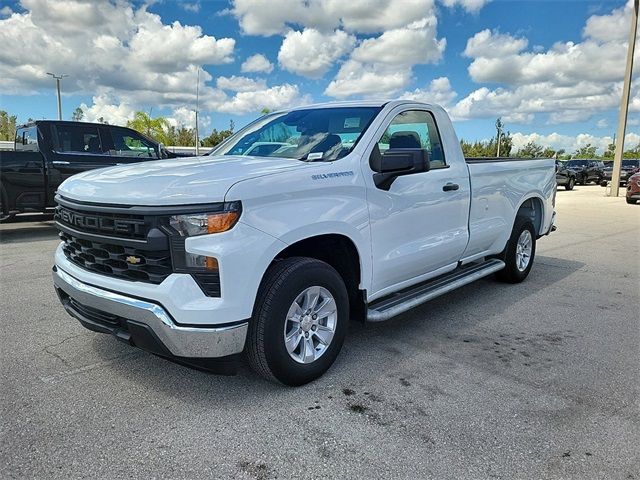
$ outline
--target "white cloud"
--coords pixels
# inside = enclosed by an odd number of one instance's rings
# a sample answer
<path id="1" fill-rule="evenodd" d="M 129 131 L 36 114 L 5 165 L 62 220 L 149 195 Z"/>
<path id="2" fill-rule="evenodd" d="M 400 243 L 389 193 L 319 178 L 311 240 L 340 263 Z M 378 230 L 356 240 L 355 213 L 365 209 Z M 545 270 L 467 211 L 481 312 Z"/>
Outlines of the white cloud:
<path id="1" fill-rule="evenodd" d="M 615 41 L 626 41 L 628 38 L 630 27 L 632 1 L 628 1 L 625 6 L 614 10 L 609 14 L 605 15 L 594 15 L 588 19 L 584 28 L 583 33 L 584 37 L 606 42 Z"/>
<path id="2" fill-rule="evenodd" d="M 320 78 L 325 74 L 335 61 L 350 51 L 356 43 L 355 37 L 339 30 L 326 34 L 312 28 L 307 28 L 302 31 L 291 31 L 286 34 L 278 54 L 278 61 L 283 69 L 311 78 Z"/>
<path id="3" fill-rule="evenodd" d="M 0 8 L 0 16 L 4 17 L 9 16 L 13 14 L 13 10 L 8 6 L 3 6 L 5 7 Z"/>
<path id="4" fill-rule="evenodd" d="M 326 95 L 338 98 L 345 98 L 350 96 L 383 97 L 395 95 L 410 84 L 413 74 L 412 67 L 417 64 L 435 63 L 441 59 L 447 40 L 437 38 L 437 21 L 433 4 L 429 3 L 429 10 L 423 11 L 420 20 L 415 20 L 401 27 L 386 31 L 377 37 L 362 40 L 354 50 L 325 90 Z"/>
<path id="5" fill-rule="evenodd" d="M 601 119 L 599 119 L 596 123 L 596 127 L 600 129 L 607 128 L 609 127 L 609 123 L 608 123 L 607 119 L 603 118 Z"/>
<path id="6" fill-rule="evenodd" d="M 218 111 L 230 113 L 241 114 L 260 111 L 264 108 L 271 110 L 277 110 L 310 103 L 310 98 L 300 94 L 299 90 L 297 85 L 285 84 L 259 90 L 242 92 L 237 92 L 234 97 L 229 98 L 217 105 L 214 109 Z"/>
<path id="7" fill-rule="evenodd" d="M 629 14 L 628 7 L 613 10 L 609 15 L 594 15 L 587 20 L 583 33 L 585 38 L 582 42 L 558 42 L 548 49 L 526 51 L 527 40 L 489 30 L 479 32 L 468 40 L 464 55 L 473 59 L 468 68 L 470 77 L 477 83 L 496 83 L 501 85 L 493 89 L 482 87 L 477 89 L 458 102 L 451 111 L 459 119 L 503 116 L 518 121 L 533 121 L 536 114 L 546 114 L 550 124 L 584 121 L 601 111 L 616 108 L 620 100 L 627 45 L 610 31 L 621 28 L 622 15 Z M 640 111 L 640 81 L 634 80 L 630 111 Z M 640 61 L 640 51 L 637 56 Z"/>
<path id="8" fill-rule="evenodd" d="M 472 13 L 476 13 L 486 4 L 491 0 L 440 0 L 444 5 L 450 8 L 457 6 L 461 6 L 463 8 L 467 11 Z"/>
<path id="9" fill-rule="evenodd" d="M 44 88 L 51 89 L 51 80 L 45 72 L 67 73 L 69 77 L 64 80 L 62 86 L 64 93 L 95 93 L 111 95 L 122 103 L 137 104 L 148 102 L 157 106 L 175 106 L 190 102 L 195 95 L 196 72 L 200 65 L 228 63 L 232 58 L 236 40 L 204 35 L 200 27 L 182 25 L 178 21 L 169 25 L 163 24 L 161 17 L 147 11 L 145 6 L 136 9 L 125 0 L 114 2 L 84 2 L 76 0 L 57 1 L 51 0 L 22 0 L 21 4 L 25 11 L 0 21 L 0 90 L 6 94 L 33 94 Z M 203 83 L 201 93 L 206 97 L 220 95 Z M 210 75 L 202 74 L 205 82 L 211 79 Z"/>
<path id="10" fill-rule="evenodd" d="M 199 13 L 201 6 L 199 2 L 190 3 L 186 2 L 182 2 L 184 3 L 180 3 L 180 5 L 185 11 L 193 13 Z"/>
<path id="11" fill-rule="evenodd" d="M 236 76 L 226 77 L 222 76 L 217 78 L 216 84 L 219 89 L 240 92 L 247 92 L 266 89 L 266 82 L 261 79 L 257 80 L 241 76 Z"/>
<path id="12" fill-rule="evenodd" d="M 555 132 L 548 135 L 544 135 L 536 133 L 525 134 L 520 132 L 510 134 L 513 141 L 513 151 L 520 149 L 530 142 L 534 142 L 544 147 L 549 147 L 558 150 L 563 149 L 568 153 L 572 153 L 579 148 L 590 144 L 597 147 L 598 152 L 603 152 L 613 141 L 612 136 L 595 136 L 590 134 L 582 133 L 575 136 L 563 135 Z M 625 150 L 634 147 L 640 143 L 640 135 L 633 133 L 628 133 L 625 137 Z"/>
<path id="13" fill-rule="evenodd" d="M 352 59 L 365 63 L 379 63 L 391 65 L 409 66 L 439 61 L 446 46 L 446 39 L 437 40 L 437 21 L 434 15 L 411 23 L 405 27 L 389 30 L 376 38 L 365 39 L 352 53 Z"/>
<path id="14" fill-rule="evenodd" d="M 326 95 L 337 98 L 344 98 L 355 95 L 362 96 L 388 96 L 400 90 L 408 85 L 411 79 L 410 70 L 404 69 L 398 69 L 391 66 L 380 64 L 365 64 L 353 60 L 349 60 L 342 65 L 335 78 L 330 82 L 325 91 Z"/>
<path id="15" fill-rule="evenodd" d="M 433 0 L 353 0 L 346 2 L 339 0 L 310 1 L 306 0 L 233 0 L 230 12 L 237 18 L 244 33 L 252 35 L 265 35 L 284 34 L 292 27 L 300 26 L 325 31 L 341 28 L 351 32 L 364 33 L 375 33 L 401 27 L 421 18 L 433 10 Z"/>
<path id="16" fill-rule="evenodd" d="M 463 53 L 465 56 L 475 58 L 479 57 L 490 58 L 499 58 L 506 55 L 515 54 L 521 51 L 527 47 L 528 43 L 527 39 L 521 38 L 516 38 L 510 35 L 493 32 L 488 28 L 477 33 L 467 41 L 466 47 Z"/>
<path id="17" fill-rule="evenodd" d="M 120 125 L 126 125 L 127 122 L 132 119 L 135 113 L 136 109 L 127 103 L 114 104 L 116 100 L 105 94 L 101 94 L 93 97 L 93 103 L 90 107 L 83 102 L 80 106 L 84 113 L 83 121 L 92 122 L 97 122 L 103 120 L 111 124 Z"/>
<path id="18" fill-rule="evenodd" d="M 256 72 L 272 73 L 274 66 L 264 55 L 260 54 L 256 54 L 249 57 L 242 63 L 241 67 L 241 71 L 245 73 Z"/>
<path id="19" fill-rule="evenodd" d="M 446 77 L 440 77 L 431 81 L 428 86 L 423 89 L 418 88 L 410 92 L 405 92 L 400 98 L 428 103 L 432 103 L 440 105 L 446 108 L 453 101 L 457 94 L 452 88 L 449 79 Z"/>

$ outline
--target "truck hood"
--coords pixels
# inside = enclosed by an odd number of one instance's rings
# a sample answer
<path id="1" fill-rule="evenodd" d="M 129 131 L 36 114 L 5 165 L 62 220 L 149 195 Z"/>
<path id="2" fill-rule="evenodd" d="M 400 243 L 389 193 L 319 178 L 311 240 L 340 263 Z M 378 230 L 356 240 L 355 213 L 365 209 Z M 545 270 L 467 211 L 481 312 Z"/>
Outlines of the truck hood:
<path id="1" fill-rule="evenodd" d="M 224 200 L 225 194 L 231 186 L 239 181 L 272 174 L 285 170 L 304 168 L 307 164 L 293 159 L 239 156 L 205 156 L 145 162 L 88 171 L 76 175 L 64 181 L 58 189 L 58 193 L 67 198 L 87 202 L 133 205 L 179 205 L 216 202 Z"/>

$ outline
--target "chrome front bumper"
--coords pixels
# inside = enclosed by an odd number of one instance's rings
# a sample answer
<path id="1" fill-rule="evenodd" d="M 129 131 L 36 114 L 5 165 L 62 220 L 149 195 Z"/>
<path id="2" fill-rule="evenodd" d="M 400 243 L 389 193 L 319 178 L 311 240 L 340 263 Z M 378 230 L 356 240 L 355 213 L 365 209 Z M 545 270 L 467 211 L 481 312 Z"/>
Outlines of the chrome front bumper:
<path id="1" fill-rule="evenodd" d="M 86 326 L 87 319 L 73 305 L 86 309 L 81 311 L 95 313 L 93 320 L 97 320 L 96 326 L 102 318 L 116 318 L 124 325 L 132 324 L 150 330 L 172 356 L 187 358 L 211 358 L 224 357 L 242 352 L 248 328 L 248 322 L 237 323 L 229 326 L 213 327 L 191 327 L 178 325 L 161 305 L 146 300 L 130 297 L 86 284 L 57 267 L 53 268 L 53 278 L 56 288 L 63 292 L 61 299 L 68 312 Z M 102 331 L 108 331 L 117 337 L 130 335 L 106 322 Z M 135 338 L 132 334 L 132 344 L 136 344 Z"/>

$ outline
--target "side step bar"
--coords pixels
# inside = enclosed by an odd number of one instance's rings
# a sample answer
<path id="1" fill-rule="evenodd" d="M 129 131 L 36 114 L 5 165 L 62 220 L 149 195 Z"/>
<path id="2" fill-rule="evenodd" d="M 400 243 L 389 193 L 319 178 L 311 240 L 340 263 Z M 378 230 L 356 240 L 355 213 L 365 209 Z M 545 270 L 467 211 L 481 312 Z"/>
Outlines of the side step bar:
<path id="1" fill-rule="evenodd" d="M 429 281 L 391 295 L 370 305 L 367 312 L 367 321 L 374 322 L 384 321 L 409 310 L 421 304 L 500 270 L 505 267 L 505 263 L 497 259 L 491 259 L 481 263 L 463 267 Z"/>

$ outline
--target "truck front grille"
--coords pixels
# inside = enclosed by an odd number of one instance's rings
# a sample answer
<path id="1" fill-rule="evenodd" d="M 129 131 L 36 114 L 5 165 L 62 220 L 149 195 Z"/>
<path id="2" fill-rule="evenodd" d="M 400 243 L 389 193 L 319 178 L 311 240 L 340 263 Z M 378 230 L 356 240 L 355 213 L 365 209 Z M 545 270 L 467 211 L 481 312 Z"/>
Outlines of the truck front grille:
<path id="1" fill-rule="evenodd" d="M 56 196 L 57 205 L 54 219 L 63 243 L 62 250 L 67 259 L 76 265 L 92 272 L 126 280 L 160 284 L 172 273 L 190 274 L 206 296 L 220 297 L 221 292 L 219 272 L 193 268 L 188 268 L 184 265 L 185 251 L 185 240 L 170 226 L 169 217 L 175 214 L 174 208 L 185 210 L 184 207 L 143 207 L 94 204 L 82 203 Z M 215 203 L 211 208 L 194 206 L 195 212 L 202 208 L 210 211 L 222 206 Z"/>
<path id="2" fill-rule="evenodd" d="M 61 231 L 59 235 L 64 244 L 63 251 L 66 257 L 75 264 L 86 269 L 94 272 L 128 280 L 148 282 L 158 284 L 173 272 L 170 251 L 166 250 L 151 251 L 129 246 L 112 244 L 105 241 L 97 241 L 75 236 L 67 232 Z"/>

